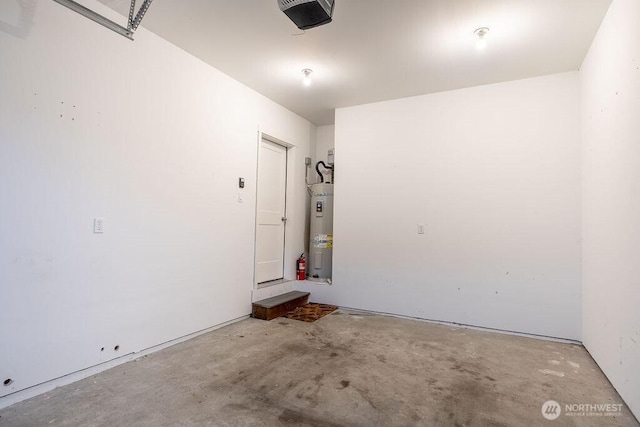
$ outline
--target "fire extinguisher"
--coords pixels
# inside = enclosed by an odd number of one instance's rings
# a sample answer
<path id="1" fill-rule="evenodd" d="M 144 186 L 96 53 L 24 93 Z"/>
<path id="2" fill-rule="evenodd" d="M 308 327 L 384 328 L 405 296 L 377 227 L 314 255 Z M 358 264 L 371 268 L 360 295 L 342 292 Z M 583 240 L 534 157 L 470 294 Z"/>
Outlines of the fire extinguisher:
<path id="1" fill-rule="evenodd" d="M 304 253 L 302 254 L 301 254 L 297 261 L 297 280 L 305 280 L 306 278 L 306 261 L 304 257 Z"/>

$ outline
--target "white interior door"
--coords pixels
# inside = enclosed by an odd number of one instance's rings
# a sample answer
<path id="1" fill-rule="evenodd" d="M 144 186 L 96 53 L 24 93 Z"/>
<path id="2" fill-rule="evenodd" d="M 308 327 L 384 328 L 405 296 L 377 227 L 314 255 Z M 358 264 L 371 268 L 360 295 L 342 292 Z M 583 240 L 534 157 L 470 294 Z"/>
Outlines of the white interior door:
<path id="1" fill-rule="evenodd" d="M 286 215 L 287 148 L 262 138 L 260 142 L 259 152 L 257 190 L 257 220 L 256 243 L 256 283 L 261 283 L 284 278 L 284 250 Z"/>

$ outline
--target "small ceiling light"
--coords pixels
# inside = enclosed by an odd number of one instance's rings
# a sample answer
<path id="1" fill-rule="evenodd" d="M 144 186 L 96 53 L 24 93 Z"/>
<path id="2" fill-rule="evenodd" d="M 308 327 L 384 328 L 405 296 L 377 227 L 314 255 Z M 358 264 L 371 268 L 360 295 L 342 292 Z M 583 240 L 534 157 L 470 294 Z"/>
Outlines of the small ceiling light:
<path id="1" fill-rule="evenodd" d="M 475 30 L 474 33 L 477 36 L 476 47 L 479 50 L 483 50 L 486 46 L 486 36 L 489 32 L 489 28 L 485 27 L 482 27 Z"/>
<path id="2" fill-rule="evenodd" d="M 304 74 L 303 83 L 306 86 L 310 86 L 312 81 L 311 80 L 311 75 L 313 71 L 310 69 L 303 69 L 302 72 Z"/>

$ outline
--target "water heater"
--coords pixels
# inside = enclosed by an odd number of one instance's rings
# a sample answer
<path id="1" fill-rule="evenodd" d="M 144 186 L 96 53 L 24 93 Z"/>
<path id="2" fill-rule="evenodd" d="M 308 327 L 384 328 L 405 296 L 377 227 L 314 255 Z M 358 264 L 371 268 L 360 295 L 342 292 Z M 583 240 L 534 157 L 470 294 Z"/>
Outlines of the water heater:
<path id="1" fill-rule="evenodd" d="M 311 278 L 322 278 L 326 279 L 331 278 L 332 266 L 333 230 L 333 207 L 334 185 L 329 183 L 319 183 L 311 185 L 311 206 L 310 229 L 310 240 L 308 274 Z"/>

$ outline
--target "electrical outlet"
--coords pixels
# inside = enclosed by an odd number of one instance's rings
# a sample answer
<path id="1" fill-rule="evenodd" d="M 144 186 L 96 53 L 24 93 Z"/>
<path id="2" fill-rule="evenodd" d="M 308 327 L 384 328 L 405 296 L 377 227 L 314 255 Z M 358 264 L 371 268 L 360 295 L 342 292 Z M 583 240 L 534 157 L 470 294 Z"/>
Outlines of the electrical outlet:
<path id="1" fill-rule="evenodd" d="M 104 232 L 104 219 L 102 218 L 94 218 L 93 232 L 97 234 L 105 233 Z"/>
<path id="2" fill-rule="evenodd" d="M 418 235 L 419 234 L 425 234 L 425 224 L 417 224 Z"/>

